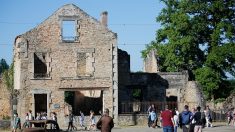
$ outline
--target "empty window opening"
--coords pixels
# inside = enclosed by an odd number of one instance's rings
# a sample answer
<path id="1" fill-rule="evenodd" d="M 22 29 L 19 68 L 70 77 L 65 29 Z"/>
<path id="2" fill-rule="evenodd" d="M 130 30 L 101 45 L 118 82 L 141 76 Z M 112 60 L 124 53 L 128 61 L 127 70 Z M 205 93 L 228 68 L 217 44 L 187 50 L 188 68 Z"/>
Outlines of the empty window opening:
<path id="1" fill-rule="evenodd" d="M 143 96 L 142 89 L 140 88 L 133 88 L 132 91 L 132 97 L 134 101 L 142 101 L 143 100 Z"/>
<path id="2" fill-rule="evenodd" d="M 76 36 L 75 21 L 73 20 L 65 20 L 61 23 L 63 23 L 62 26 L 62 40 L 66 42 L 71 42 L 76 41 L 78 37 Z"/>
<path id="3" fill-rule="evenodd" d="M 34 53 L 34 78 L 39 78 L 48 77 L 47 70 L 46 57 L 46 53 Z"/>

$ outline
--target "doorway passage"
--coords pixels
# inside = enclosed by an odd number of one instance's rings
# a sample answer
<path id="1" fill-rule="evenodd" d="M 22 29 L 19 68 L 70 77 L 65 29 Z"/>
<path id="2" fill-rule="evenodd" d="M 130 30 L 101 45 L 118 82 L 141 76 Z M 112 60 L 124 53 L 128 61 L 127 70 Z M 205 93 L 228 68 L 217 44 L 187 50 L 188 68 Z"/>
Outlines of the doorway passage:
<path id="1" fill-rule="evenodd" d="M 103 106 L 103 91 L 101 91 L 99 96 L 93 97 L 86 96 L 85 94 L 79 91 L 65 91 L 65 102 L 66 102 L 72 106 L 74 116 L 75 115 L 80 115 L 80 113 L 78 112 L 82 111 L 86 116 L 90 114 L 90 110 L 93 110 L 95 114 L 95 115 L 99 115 L 102 110 Z"/>
<path id="2" fill-rule="evenodd" d="M 47 94 L 34 94 L 35 106 L 35 113 L 33 114 L 37 115 L 37 113 L 43 113 L 41 112 L 45 113 L 43 112 L 47 113 Z"/>

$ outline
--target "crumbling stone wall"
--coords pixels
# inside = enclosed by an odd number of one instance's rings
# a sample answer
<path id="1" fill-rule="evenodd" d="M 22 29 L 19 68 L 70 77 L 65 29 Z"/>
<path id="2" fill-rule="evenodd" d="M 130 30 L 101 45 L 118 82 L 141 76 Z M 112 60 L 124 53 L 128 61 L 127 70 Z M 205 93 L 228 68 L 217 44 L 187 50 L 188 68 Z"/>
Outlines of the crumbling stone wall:
<path id="1" fill-rule="evenodd" d="M 20 117 L 24 117 L 24 115 L 28 110 L 32 110 L 34 115 L 35 109 L 35 94 L 46 94 L 47 106 L 47 116 L 52 112 L 57 112 L 59 123 L 63 123 L 65 112 L 64 91 L 81 91 L 79 90 L 103 91 L 103 108 L 110 108 L 110 114 L 117 118 L 117 81 L 118 83 L 117 74 L 117 47 L 116 43 L 117 39 L 117 35 L 111 31 L 106 27 L 73 4 L 68 4 L 59 9 L 43 22 L 39 25 L 31 30 L 23 34 L 16 37 L 14 48 L 14 62 L 16 65 L 15 70 L 17 73 L 15 77 L 16 81 L 15 84 L 15 88 L 19 89 L 20 93 L 17 108 Z M 62 22 L 65 20 L 70 20 L 75 22 L 75 37 L 73 41 L 67 41 L 63 40 L 63 33 Z M 47 73 L 36 78 L 34 73 L 35 69 L 34 61 L 35 53 L 42 53 L 45 55 L 38 57 L 39 60 L 46 59 L 42 61 L 47 67 Z M 87 59 L 82 64 L 86 63 L 86 67 L 81 66 L 81 60 Z"/>
<path id="2" fill-rule="evenodd" d="M 156 51 L 152 50 L 151 50 L 144 60 L 144 62 L 143 71 L 149 73 L 157 73 L 159 72 L 159 68 L 156 55 Z"/>
<path id="3" fill-rule="evenodd" d="M 0 119 L 4 119 L 3 118 L 8 116 L 8 117 L 11 115 L 10 110 L 11 112 L 10 106 L 10 102 L 9 97 L 10 99 L 10 94 L 3 82 L 1 77 L 0 80 Z"/>
<path id="4" fill-rule="evenodd" d="M 156 51 L 152 50 L 153 51 L 150 51 L 146 58 L 144 60 L 144 72 L 149 73 L 156 73 L 160 76 L 167 81 L 168 85 L 166 89 L 166 94 L 167 99 L 171 100 L 176 98 L 176 100 L 178 103 L 179 110 L 182 110 L 184 105 L 187 104 L 191 107 L 196 107 L 194 106 L 199 105 L 203 106 L 205 101 L 204 101 L 202 93 L 200 89 L 200 86 L 194 81 L 189 81 L 188 78 L 188 74 L 186 71 L 180 72 L 163 72 L 159 71 L 159 67 L 158 65 Z"/>
<path id="5" fill-rule="evenodd" d="M 168 86 L 168 84 L 166 80 L 157 74 L 155 73 L 147 73 L 143 72 L 131 73 L 130 70 L 130 57 L 128 53 L 119 49 L 118 52 L 118 74 L 119 86 L 118 84 L 119 90 L 119 106 L 121 102 L 130 101 L 134 101 L 132 94 L 133 89 L 138 88 L 142 90 L 142 97 L 143 95 L 142 101 L 165 101 L 165 94 L 166 94 L 165 90 Z"/>

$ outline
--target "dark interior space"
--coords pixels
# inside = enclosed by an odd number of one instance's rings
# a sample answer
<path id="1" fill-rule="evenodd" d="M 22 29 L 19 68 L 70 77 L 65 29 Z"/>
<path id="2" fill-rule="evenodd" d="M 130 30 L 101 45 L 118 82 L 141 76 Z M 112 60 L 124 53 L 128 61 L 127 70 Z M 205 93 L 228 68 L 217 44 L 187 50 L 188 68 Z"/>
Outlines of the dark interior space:
<path id="1" fill-rule="evenodd" d="M 102 93 L 103 93 L 101 90 L 101 96 L 99 97 L 91 97 L 83 96 L 85 95 L 78 91 L 65 91 L 66 95 L 67 93 L 67 97 L 66 96 L 65 101 L 71 105 L 73 110 L 73 114 L 77 116 L 81 114 L 78 112 L 82 111 L 84 114 L 85 115 L 90 115 L 90 110 L 93 110 L 95 114 L 96 115 L 100 115 L 99 111 L 102 111 L 103 105 L 103 98 Z M 66 99 L 67 98 L 67 102 Z"/>
<path id="2" fill-rule="evenodd" d="M 47 77 L 47 68 L 46 61 L 46 57 L 44 53 L 41 53 L 41 57 L 35 53 L 34 54 L 34 76 L 35 78 L 42 77 Z"/>
<path id="3" fill-rule="evenodd" d="M 34 115 L 38 115 L 35 113 L 39 113 L 46 112 L 47 114 L 47 94 L 34 94 L 35 104 L 35 111 Z"/>

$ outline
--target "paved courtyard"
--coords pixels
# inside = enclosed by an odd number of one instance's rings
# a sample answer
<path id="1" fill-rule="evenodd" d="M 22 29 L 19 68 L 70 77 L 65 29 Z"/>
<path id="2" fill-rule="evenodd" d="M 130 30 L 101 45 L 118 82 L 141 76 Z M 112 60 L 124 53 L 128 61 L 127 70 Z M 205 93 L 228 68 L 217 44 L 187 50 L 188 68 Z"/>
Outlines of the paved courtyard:
<path id="1" fill-rule="evenodd" d="M 114 128 L 112 132 L 162 132 L 162 128 L 156 128 L 156 129 L 145 127 L 130 127 L 126 128 Z M 235 127 L 227 126 L 216 126 L 212 128 L 205 128 L 204 127 L 203 132 L 235 132 Z M 182 129 L 178 129 L 178 132 L 182 132 Z"/>
<path id="2" fill-rule="evenodd" d="M 112 132 L 161 132 L 163 131 L 162 128 L 150 128 L 142 126 L 143 127 L 139 126 L 130 126 L 128 127 L 116 127 L 112 129 Z M 210 128 L 205 128 L 204 127 L 203 132 L 235 132 L 235 127 L 229 126 L 227 126 L 223 124 L 224 125 L 215 125 L 214 127 Z M 178 128 L 178 132 L 182 132 L 182 129 Z M 79 130 L 78 132 L 89 132 L 87 131 Z"/>
<path id="3" fill-rule="evenodd" d="M 150 128 L 143 126 L 131 126 L 127 127 L 116 127 L 112 129 L 112 132 L 162 132 L 162 128 Z M 205 128 L 204 127 L 203 132 L 235 132 L 235 127 L 229 126 L 227 126 L 223 124 L 216 124 L 214 127 L 210 128 Z M 88 130 L 84 131 L 85 130 L 79 130 L 76 132 L 89 132 Z M 0 130 L 2 132 L 10 132 L 10 130 Z M 182 128 L 181 130 L 179 127 L 178 132 L 182 132 Z M 96 131 L 92 131 L 94 132 L 98 132 L 98 130 Z M 63 130 L 65 130 L 64 128 Z M 90 132 L 92 132 L 91 130 Z"/>

